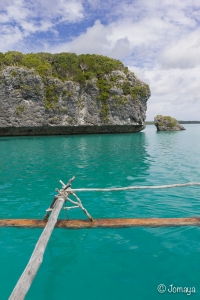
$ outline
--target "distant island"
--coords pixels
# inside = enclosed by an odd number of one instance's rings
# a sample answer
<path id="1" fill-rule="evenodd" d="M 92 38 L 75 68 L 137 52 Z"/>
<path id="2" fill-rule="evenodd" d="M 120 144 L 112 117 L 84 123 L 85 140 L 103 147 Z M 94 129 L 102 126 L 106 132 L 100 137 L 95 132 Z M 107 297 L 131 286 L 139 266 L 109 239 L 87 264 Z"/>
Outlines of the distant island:
<path id="1" fill-rule="evenodd" d="M 0 53 L 0 135 L 35 135 L 58 134 L 97 133 L 124 132 L 135 132 L 140 131 L 145 128 L 144 122 L 146 117 L 147 101 L 151 95 L 149 86 L 141 81 L 120 61 L 105 56 L 88 54 L 78 55 L 74 53 L 60 53 L 56 54 L 46 53 L 33 53 L 25 54 L 15 51 L 10 51 L 5 53 Z"/>
<path id="2" fill-rule="evenodd" d="M 185 130 L 184 126 L 179 123 L 176 119 L 170 116 L 156 115 L 158 116 L 154 117 L 154 123 L 157 129 L 157 131 L 178 131 Z"/>
<path id="3" fill-rule="evenodd" d="M 200 121 L 177 121 L 181 124 L 200 124 Z M 148 125 L 155 125 L 154 122 L 155 121 L 145 121 L 145 124 Z"/>

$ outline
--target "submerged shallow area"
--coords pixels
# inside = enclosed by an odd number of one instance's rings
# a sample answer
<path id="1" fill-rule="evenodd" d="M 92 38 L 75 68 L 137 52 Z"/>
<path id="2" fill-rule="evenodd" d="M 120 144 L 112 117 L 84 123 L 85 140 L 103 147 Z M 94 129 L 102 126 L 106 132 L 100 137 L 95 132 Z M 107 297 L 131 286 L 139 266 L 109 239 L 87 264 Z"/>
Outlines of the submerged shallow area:
<path id="1" fill-rule="evenodd" d="M 59 180 L 66 181 L 74 175 L 73 188 L 92 187 L 117 187 L 135 185 L 158 185 L 196 181 L 200 181 L 200 125 L 185 125 L 187 131 L 175 132 L 156 132 L 155 127 L 150 125 L 142 132 L 131 134 L 125 134 L 29 137 L 0 137 L 0 218 L 42 218 L 54 195 L 56 187 L 60 188 Z M 168 289 L 172 283 L 175 287 L 195 287 L 196 293 L 191 296 L 198 300 L 200 296 L 199 267 L 200 255 L 200 227 L 160 228 L 143 228 L 102 229 L 85 229 L 77 230 L 55 229 L 46 250 L 43 263 L 35 279 L 26 299 L 67 299 L 71 300 L 86 299 L 105 300 L 116 299 L 169 299 L 171 293 L 160 294 L 157 290 L 158 284 L 165 284 Z M 100 192 L 77 193 L 85 206 L 94 218 L 181 217 L 200 216 L 199 205 L 200 198 L 199 187 L 184 187 L 162 190 L 142 190 L 98 193 Z M 1 251 L 0 264 L 0 299 L 7 299 L 28 261 L 42 229 L 0 228 L 0 247 Z M 60 218 L 85 219 L 85 215 L 80 210 L 73 210 L 65 214 L 62 210 Z M 177 291 L 175 299 L 185 299 L 186 294 Z"/>

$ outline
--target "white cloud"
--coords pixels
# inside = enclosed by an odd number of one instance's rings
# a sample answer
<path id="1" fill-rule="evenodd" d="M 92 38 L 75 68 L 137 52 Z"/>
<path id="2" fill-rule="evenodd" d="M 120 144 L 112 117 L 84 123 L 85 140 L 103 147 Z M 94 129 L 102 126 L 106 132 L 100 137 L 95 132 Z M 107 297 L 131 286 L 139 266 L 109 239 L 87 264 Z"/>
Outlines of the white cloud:
<path id="1" fill-rule="evenodd" d="M 23 0 L 16 0 L 11 4 L 6 6 L 5 10 L 10 22 L 14 21 L 19 22 L 22 20 L 24 20 L 31 15 L 31 11 L 24 6 Z"/>
<path id="2" fill-rule="evenodd" d="M 197 29 L 197 30 L 184 36 L 184 37 L 177 41 L 174 41 L 169 45 L 165 48 L 163 50 L 160 54 L 159 59 L 158 59 L 162 66 L 162 67 L 167 69 L 174 68 L 178 68 L 183 69 L 192 68 L 200 64 L 200 29 Z"/>
<path id="3" fill-rule="evenodd" d="M 136 24 L 130 19 L 121 19 L 108 25 L 104 25 L 98 20 L 84 32 L 70 42 L 62 43 L 55 46 L 48 45 L 53 52 L 62 51 L 69 51 L 79 53 L 98 53 L 111 56 L 112 57 L 122 59 L 135 52 L 139 56 L 145 51 L 146 54 L 152 55 L 152 52 L 157 51 L 161 44 L 167 44 L 167 40 L 170 39 L 170 34 L 166 37 L 167 33 L 175 30 L 174 25 L 172 24 L 168 24 L 163 21 L 153 18 L 142 20 Z"/>
<path id="4" fill-rule="evenodd" d="M 128 56 L 131 55 L 132 51 L 128 37 L 124 37 L 124 38 L 117 39 L 113 48 L 110 52 L 109 55 L 114 58 L 121 59 L 123 59 Z"/>
<path id="5" fill-rule="evenodd" d="M 1 51 L 3 52 L 9 50 L 7 49 L 12 49 L 13 45 L 17 44 L 15 43 L 20 43 L 23 39 L 23 35 L 20 29 L 16 26 L 11 26 L 7 25 L 7 26 L 0 27 L 0 40 L 4 42 L 1 45 Z"/>
<path id="6" fill-rule="evenodd" d="M 68 51 L 70 52 L 74 52 L 78 54 L 83 53 L 96 53 L 105 54 L 105 56 L 110 45 L 109 40 L 108 38 L 111 33 L 111 28 L 105 26 L 101 24 L 101 23 L 98 19 L 93 26 L 87 29 L 85 33 L 82 33 L 79 37 L 75 38 L 72 42 L 58 44 L 58 45 L 51 47 L 49 44 L 49 46 L 53 52 L 64 52 Z"/>
<path id="7" fill-rule="evenodd" d="M 22 0 L 11 0 L 0 3 L 0 9 L 6 14 L 9 21 L 13 21 L 20 22 L 20 20 L 24 20 L 29 18 L 29 22 L 35 18 L 51 19 L 60 18 L 59 22 L 65 21 L 74 22 L 79 20 L 84 17 L 84 9 L 81 0 L 56 0 L 52 1 L 46 0 L 36 0 L 32 1 Z"/>
<path id="8" fill-rule="evenodd" d="M 52 19 L 59 18 L 58 22 L 62 22 L 65 21 L 69 22 L 73 22 L 81 20 L 84 16 L 84 9 L 81 1 L 79 0 L 56 0 L 49 2 L 49 0 L 36 0 L 31 3 L 28 7 L 34 8 L 34 12 L 36 17 L 41 17 L 47 19 Z"/>
<path id="9" fill-rule="evenodd" d="M 199 113 L 200 109 L 200 84 L 199 86 L 200 78 L 200 69 L 198 66 L 192 69 L 186 70 L 177 69 L 163 70 L 158 66 L 150 70 L 146 69 L 142 69 L 135 67 L 128 67 L 142 80 L 150 85 L 152 95 L 150 99 L 148 104 L 147 119 L 152 120 L 157 114 L 170 115 L 176 118 L 184 120 L 200 120 L 200 115 Z"/>
<path id="10" fill-rule="evenodd" d="M 0 7 L 0 16 L 1 36 L 3 40 L 5 39 L 10 41 L 7 43 L 2 43 L 1 51 L 11 50 L 7 48 L 8 46 L 12 48 L 16 45 L 16 43 L 21 41 L 22 37 L 26 37 L 32 34 L 39 32 L 56 31 L 54 27 L 58 24 L 74 22 L 79 21 L 84 18 L 84 9 L 82 4 L 80 0 L 55 0 L 50 3 L 46 0 L 36 0 L 32 1 L 18 0 L 13 0 L 5 1 L 1 0 Z M 3 35 L 4 31 L 12 27 L 14 32 L 16 27 L 22 33 L 13 38 L 12 32 L 9 37 Z"/>

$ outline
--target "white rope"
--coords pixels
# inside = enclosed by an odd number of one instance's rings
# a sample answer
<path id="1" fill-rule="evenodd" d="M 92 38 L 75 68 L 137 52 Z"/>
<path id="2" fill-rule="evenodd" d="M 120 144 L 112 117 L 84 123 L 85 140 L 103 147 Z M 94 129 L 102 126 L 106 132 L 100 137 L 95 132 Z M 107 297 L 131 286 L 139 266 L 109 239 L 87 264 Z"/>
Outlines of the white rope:
<path id="1" fill-rule="evenodd" d="M 176 184 L 167 185 L 155 186 L 133 186 L 117 188 L 87 188 L 71 189 L 71 191 L 72 193 L 77 192 L 107 192 L 118 191 L 129 190 L 146 189 L 157 189 L 170 188 L 186 186 L 200 186 L 200 182 L 188 182 L 190 183 Z"/>

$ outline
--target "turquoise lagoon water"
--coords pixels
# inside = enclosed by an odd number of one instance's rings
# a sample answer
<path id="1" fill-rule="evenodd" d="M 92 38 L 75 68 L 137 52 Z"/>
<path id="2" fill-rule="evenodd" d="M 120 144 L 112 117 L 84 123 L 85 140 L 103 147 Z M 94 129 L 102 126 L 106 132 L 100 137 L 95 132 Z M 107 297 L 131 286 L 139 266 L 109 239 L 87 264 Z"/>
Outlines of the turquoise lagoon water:
<path id="1" fill-rule="evenodd" d="M 157 133 L 154 126 L 148 126 L 143 132 L 132 134 L 91 135 L 37 137 L 14 137 L 0 138 L 0 218 L 42 218 L 55 193 L 54 188 L 60 187 L 59 180 L 68 181 L 72 176 L 76 176 L 72 188 L 93 187 L 117 187 L 135 185 L 158 185 L 196 181 L 200 181 L 200 125 L 185 125 L 186 131 Z M 104 229 L 85 229 L 77 230 L 55 229 L 45 252 L 44 260 L 28 293 L 26 299 L 92 300 L 151 299 L 185 299 L 189 297 L 200 300 L 200 227 L 138 228 Z M 163 190 L 149 190 L 97 193 L 87 192 L 78 194 L 86 208 L 94 218 L 124 217 L 187 217 L 200 215 L 200 187 L 183 187 Z M 0 228 L 0 300 L 7 299 L 27 263 L 42 230 L 38 229 Z M 172 283 L 174 287 L 194 287 L 196 293 L 189 296 L 182 292 L 160 294 L 157 290 L 158 284 L 165 284 L 168 289 Z M 62 212 L 60 218 L 86 218 L 80 210 L 69 211 L 67 216 Z"/>

